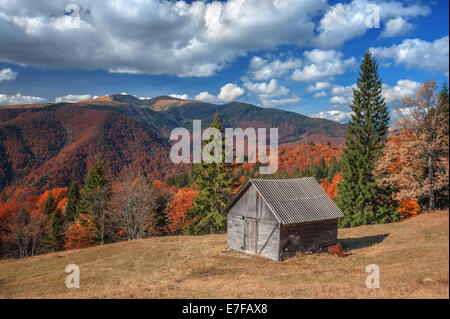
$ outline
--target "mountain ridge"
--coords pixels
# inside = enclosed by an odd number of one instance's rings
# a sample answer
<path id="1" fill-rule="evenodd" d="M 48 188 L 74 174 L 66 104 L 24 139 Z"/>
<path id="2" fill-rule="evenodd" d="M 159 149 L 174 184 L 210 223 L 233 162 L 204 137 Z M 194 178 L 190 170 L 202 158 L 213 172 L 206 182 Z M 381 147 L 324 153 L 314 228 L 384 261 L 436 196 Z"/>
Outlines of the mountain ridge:
<path id="1" fill-rule="evenodd" d="M 343 144 L 345 133 L 345 125 L 328 119 L 312 118 L 295 112 L 282 110 L 275 108 L 264 108 L 251 104 L 236 101 L 224 104 L 215 104 L 192 100 L 185 100 L 168 96 L 161 96 L 148 99 L 139 99 L 133 96 L 131 100 L 135 103 L 129 103 L 131 96 L 120 94 L 112 95 L 114 101 L 123 103 L 114 107 L 116 111 L 121 112 L 155 128 L 165 137 L 169 137 L 171 129 L 178 127 L 192 128 L 192 120 L 197 119 L 202 120 L 202 127 L 207 127 L 212 121 L 217 110 L 225 127 L 240 127 L 244 129 L 250 127 L 259 127 L 263 128 L 278 127 L 280 136 L 280 144 L 297 141 L 308 142 L 331 142 L 335 144 Z M 100 107 L 100 104 L 77 102 L 87 107 Z M 102 104 L 101 107 L 108 109 L 114 105 Z M 156 122 L 151 119 L 158 118 Z M 164 102 L 165 107 L 160 106 Z M 124 103 L 126 99 L 128 103 Z"/>
<path id="2" fill-rule="evenodd" d="M 128 167 L 137 173 L 142 173 L 152 178 L 161 178 L 176 171 L 176 167 L 169 159 L 169 142 L 155 131 L 132 118 L 117 112 L 91 109 L 71 104 L 65 104 L 52 109 L 33 109 L 13 110 L 15 114 L 8 114 L 8 109 L 0 109 L 0 156 L 3 160 L 0 164 L 0 187 L 5 197 L 23 198 L 29 193 L 37 193 L 50 188 L 68 186 L 72 180 L 82 183 L 88 170 L 95 161 L 96 154 L 100 152 L 105 160 L 105 168 L 108 176 L 115 177 L 124 169 Z"/>
<path id="3" fill-rule="evenodd" d="M 101 153 L 105 159 L 106 169 L 109 176 L 116 177 L 124 168 L 129 167 L 137 173 L 142 173 L 152 178 L 164 178 L 172 174 L 184 172 L 189 165 L 176 166 L 169 160 L 171 130 L 177 127 L 184 127 L 190 130 L 194 119 L 202 120 L 202 127 L 207 127 L 213 120 L 215 113 L 219 113 L 225 127 L 242 128 L 268 128 L 277 127 L 279 131 L 279 144 L 288 143 L 306 142 L 342 144 L 345 132 L 345 125 L 328 120 L 311 118 L 297 113 L 275 109 L 268 109 L 241 102 L 232 102 L 220 105 L 197 101 L 164 96 L 147 99 L 139 99 L 133 96 L 118 94 L 72 103 L 55 103 L 0 107 L 0 189 L 4 198 L 11 196 L 21 198 L 28 193 L 37 194 L 49 188 L 68 186 L 72 180 L 82 183 L 86 172 L 94 162 L 97 153 Z"/>

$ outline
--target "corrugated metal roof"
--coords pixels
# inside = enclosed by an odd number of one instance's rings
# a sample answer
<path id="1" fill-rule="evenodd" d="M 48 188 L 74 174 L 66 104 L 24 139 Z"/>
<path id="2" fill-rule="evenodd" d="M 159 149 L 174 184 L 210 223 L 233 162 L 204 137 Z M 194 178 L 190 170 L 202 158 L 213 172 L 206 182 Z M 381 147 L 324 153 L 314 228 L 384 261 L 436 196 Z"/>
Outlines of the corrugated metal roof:
<path id="1" fill-rule="evenodd" d="M 281 179 L 249 179 L 224 210 L 228 210 L 232 206 L 252 183 L 266 202 L 279 221 L 284 224 L 291 224 L 318 221 L 338 218 L 344 216 L 337 206 L 328 196 L 315 179 L 310 176 L 305 178 Z"/>

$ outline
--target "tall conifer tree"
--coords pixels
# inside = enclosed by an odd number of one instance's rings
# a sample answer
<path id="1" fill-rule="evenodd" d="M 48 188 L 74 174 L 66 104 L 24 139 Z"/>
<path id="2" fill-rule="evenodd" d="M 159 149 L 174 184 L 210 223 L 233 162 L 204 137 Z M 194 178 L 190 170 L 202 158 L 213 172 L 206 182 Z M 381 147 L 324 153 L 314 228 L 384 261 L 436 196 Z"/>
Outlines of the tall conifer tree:
<path id="1" fill-rule="evenodd" d="M 104 163 L 99 153 L 97 154 L 96 163 L 89 171 L 86 177 L 84 187 L 81 193 L 78 209 L 77 208 L 78 214 L 82 214 L 90 216 L 94 221 L 98 236 L 97 241 L 102 244 L 104 244 L 106 232 L 105 231 L 106 213 L 111 194 L 111 185 L 105 175 L 104 167 Z"/>
<path id="2" fill-rule="evenodd" d="M 49 217 L 49 226 L 46 231 L 45 238 L 44 242 L 47 250 L 52 251 L 56 251 L 62 249 L 63 243 L 63 231 L 64 217 L 60 209 L 58 209 L 58 202 L 54 197 L 52 192 L 50 191 L 43 208 L 43 213 Z"/>
<path id="3" fill-rule="evenodd" d="M 44 204 L 43 211 L 43 212 L 46 216 L 51 217 L 52 215 L 57 209 L 58 204 L 51 191 L 50 190 L 47 198 Z"/>
<path id="4" fill-rule="evenodd" d="M 66 224 L 68 224 L 74 221 L 77 217 L 78 216 L 77 211 L 77 207 L 80 199 L 79 188 L 77 183 L 76 182 L 72 182 L 70 188 L 69 187 L 68 199 L 66 208 L 65 217 Z"/>
<path id="5" fill-rule="evenodd" d="M 49 226 L 47 234 L 47 243 L 49 247 L 52 251 L 57 251 L 63 249 L 64 239 L 64 216 L 59 208 L 52 213 L 50 217 Z"/>
<path id="6" fill-rule="evenodd" d="M 353 112 L 351 119 L 348 123 L 342 165 L 342 173 L 343 181 L 338 184 L 338 197 L 337 204 L 346 216 L 340 219 L 340 226 L 344 227 L 375 223 L 382 223 L 397 220 L 397 214 L 392 203 L 388 190 L 380 189 L 377 184 L 373 171 L 387 137 L 389 121 L 389 112 L 382 95 L 382 83 L 378 73 L 377 63 L 368 50 L 364 56 L 357 81 L 357 88 L 353 90 L 353 101 L 350 107 Z"/>
<path id="7" fill-rule="evenodd" d="M 232 175 L 227 173 L 226 165 L 231 165 L 225 163 L 225 159 L 224 129 L 218 114 L 216 113 L 214 120 L 210 127 L 218 129 L 222 134 L 222 139 L 221 143 L 222 149 L 222 159 L 221 163 L 199 163 L 194 166 L 192 175 L 199 191 L 199 193 L 195 199 L 193 208 L 187 213 L 187 218 L 192 221 L 191 226 L 186 229 L 186 233 L 190 235 L 196 235 L 214 233 L 219 233 L 225 231 L 226 223 L 226 216 L 222 215 L 221 211 L 225 206 L 231 196 Z M 206 143 L 212 143 L 212 139 Z"/>

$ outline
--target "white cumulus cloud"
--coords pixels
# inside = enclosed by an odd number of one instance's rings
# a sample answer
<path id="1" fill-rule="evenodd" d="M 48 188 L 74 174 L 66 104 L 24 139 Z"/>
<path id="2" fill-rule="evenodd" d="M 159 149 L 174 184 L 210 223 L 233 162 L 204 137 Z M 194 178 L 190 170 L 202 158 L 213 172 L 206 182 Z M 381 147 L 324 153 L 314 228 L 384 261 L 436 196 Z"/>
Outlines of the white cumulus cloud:
<path id="1" fill-rule="evenodd" d="M 220 100 L 224 102 L 230 102 L 235 100 L 244 94 L 244 89 L 243 89 L 235 84 L 231 83 L 226 83 L 220 90 L 220 92 L 217 97 Z"/>
<path id="2" fill-rule="evenodd" d="M 68 2 L 48 0 L 37 1 L 21 0 L 1 0 L 0 5 L 0 44 L 0 61 L 36 66 L 78 68 L 90 70 L 99 68 L 113 72 L 124 73 L 167 74 L 182 77 L 205 77 L 214 75 L 238 57 L 253 51 L 272 49 L 280 45 L 307 46 L 314 35 L 315 19 L 327 6 L 327 0 L 257 0 L 195 1 L 188 3 L 184 1 L 136 0 L 117 0 L 113 1 L 91 0 L 76 0 L 80 10 L 79 20 L 64 14 Z"/>
<path id="3" fill-rule="evenodd" d="M 18 93 L 14 95 L 12 95 L 0 94 L 0 105 L 10 105 L 25 104 L 29 104 L 42 103 L 46 101 L 46 99 L 41 97 L 23 95 L 19 93 Z"/>
<path id="4" fill-rule="evenodd" d="M 349 105 L 352 103 L 353 97 L 353 89 L 357 89 L 356 84 L 352 84 L 354 85 L 345 86 L 341 86 L 337 85 L 332 88 L 331 93 L 332 97 L 330 98 L 329 102 L 334 104 Z"/>
<path id="5" fill-rule="evenodd" d="M 328 82 L 317 82 L 313 85 L 311 85 L 307 87 L 306 91 L 309 92 L 313 92 L 322 90 L 327 89 L 332 85 Z"/>
<path id="6" fill-rule="evenodd" d="M 196 100 L 208 103 L 217 103 L 218 101 L 217 97 L 215 95 L 208 93 L 210 92 L 204 91 L 195 96 L 194 100 Z"/>
<path id="7" fill-rule="evenodd" d="M 272 79 L 268 82 L 264 82 L 254 83 L 250 81 L 244 81 L 244 87 L 249 91 L 257 95 L 260 100 L 264 100 L 275 97 L 279 97 L 284 96 L 288 94 L 290 90 L 287 88 L 278 84 L 278 82 L 276 79 Z"/>
<path id="8" fill-rule="evenodd" d="M 289 58 L 283 61 L 279 59 L 274 60 L 269 62 L 269 61 L 258 56 L 255 56 L 251 59 L 248 72 L 254 80 L 267 80 L 270 78 L 279 77 L 291 70 L 300 67 L 302 63 L 301 59 L 297 58 Z"/>
<path id="9" fill-rule="evenodd" d="M 0 71 L 0 82 L 3 81 L 8 81 L 15 80 L 18 74 L 18 73 L 13 71 L 9 68 L 7 68 Z"/>
<path id="10" fill-rule="evenodd" d="M 332 6 L 331 5 L 320 20 L 317 29 L 318 34 L 314 41 L 315 44 L 322 48 L 335 48 L 340 46 L 347 41 L 363 35 L 371 24 L 366 23 L 379 10 L 380 24 L 386 21 L 400 17 L 404 18 L 425 16 L 429 14 L 431 10 L 428 6 L 424 5 L 414 4 L 409 5 L 398 1 L 382 1 L 354 0 L 347 3 L 338 3 Z"/>
<path id="11" fill-rule="evenodd" d="M 256 95 L 261 102 L 261 106 L 266 107 L 272 107 L 285 106 L 295 104 L 301 101 L 301 98 L 294 95 L 288 96 L 290 92 L 290 89 L 284 86 L 280 85 L 276 79 L 272 79 L 268 82 L 259 82 L 255 83 L 245 78 L 243 80 L 245 88 L 250 92 Z"/>
<path id="12" fill-rule="evenodd" d="M 321 92 L 316 92 L 313 96 L 314 98 L 318 98 L 322 97 L 327 96 L 327 92 L 323 91 L 319 91 Z"/>
<path id="13" fill-rule="evenodd" d="M 315 49 L 311 51 L 305 51 L 304 55 L 307 62 L 305 62 L 303 68 L 297 69 L 292 73 L 292 79 L 296 81 L 301 81 L 308 82 L 326 79 L 331 79 L 336 75 L 344 74 L 347 69 L 355 65 L 356 61 L 354 57 L 351 57 L 347 59 L 343 59 L 343 55 L 341 52 L 333 50 L 323 50 Z"/>
<path id="14" fill-rule="evenodd" d="M 397 81 L 396 86 L 391 86 L 387 84 L 383 84 L 382 90 L 382 94 L 385 100 L 388 105 L 395 106 L 394 104 L 399 104 L 403 98 L 413 96 L 421 85 L 419 82 L 412 81 L 405 79 Z"/>
<path id="15" fill-rule="evenodd" d="M 328 110 L 330 111 L 325 111 L 310 115 L 311 117 L 322 118 L 340 122 L 343 123 L 347 122 L 351 117 L 352 112 L 351 111 L 333 110 Z"/>
<path id="16" fill-rule="evenodd" d="M 398 18 L 391 19 L 387 22 L 385 28 L 381 34 L 381 37 L 394 37 L 403 35 L 407 34 L 412 30 L 414 26 L 412 24 L 402 17 L 396 17 Z"/>
<path id="17" fill-rule="evenodd" d="M 188 95 L 186 94 L 169 94 L 169 96 L 174 98 L 186 100 L 189 99 Z"/>
<path id="18" fill-rule="evenodd" d="M 433 72 L 439 72 L 449 76 L 449 36 L 444 37 L 430 42 L 418 39 L 407 39 L 399 44 L 395 44 L 390 47 L 386 47 L 370 48 L 373 55 L 383 61 L 389 61 L 393 60 L 397 65 L 402 65 L 408 68 L 416 68 Z"/>
<path id="19" fill-rule="evenodd" d="M 78 95 L 71 94 L 63 96 L 57 97 L 56 96 L 55 101 L 56 103 L 60 103 L 64 102 L 75 103 L 83 100 L 87 100 L 92 98 L 92 96 L 87 94 L 85 95 Z"/>

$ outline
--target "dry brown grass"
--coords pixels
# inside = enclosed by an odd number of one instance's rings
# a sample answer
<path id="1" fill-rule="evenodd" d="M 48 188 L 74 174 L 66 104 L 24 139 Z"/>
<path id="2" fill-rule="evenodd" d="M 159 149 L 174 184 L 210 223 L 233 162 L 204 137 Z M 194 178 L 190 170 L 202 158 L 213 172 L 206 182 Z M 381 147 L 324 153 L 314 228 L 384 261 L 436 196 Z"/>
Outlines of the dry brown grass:
<path id="1" fill-rule="evenodd" d="M 284 262 L 276 262 L 259 257 L 246 255 L 226 250 L 226 235 L 214 235 L 194 237 L 166 237 L 120 243 L 86 249 L 50 254 L 19 260 L 5 260 L 0 262 L 0 297 L 5 298 L 248 298 L 449 298 L 449 211 L 440 211 L 429 214 L 424 214 L 401 223 L 368 226 L 339 230 L 339 239 L 350 255 L 342 259 L 325 253 L 296 257 Z M 81 270 L 81 289 L 67 289 L 65 285 L 65 266 L 72 263 L 79 265 Z M 381 274 L 381 289 L 369 289 L 365 287 L 366 269 L 367 264 L 378 264 Z"/>

